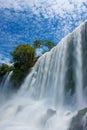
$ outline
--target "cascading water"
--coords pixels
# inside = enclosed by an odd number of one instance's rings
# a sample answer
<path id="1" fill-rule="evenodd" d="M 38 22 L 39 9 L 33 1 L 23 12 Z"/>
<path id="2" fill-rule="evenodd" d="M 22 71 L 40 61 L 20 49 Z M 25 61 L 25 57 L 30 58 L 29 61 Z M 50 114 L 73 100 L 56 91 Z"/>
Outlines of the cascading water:
<path id="1" fill-rule="evenodd" d="M 75 35 L 75 38 L 74 38 L 76 45 L 75 43 L 75 47 L 76 53 L 75 52 L 77 62 L 75 72 L 76 70 L 76 93 L 78 106 L 79 108 L 83 106 L 84 101 L 83 96 L 83 73 L 82 58 L 82 52 L 83 54 L 82 50 L 83 52 L 82 47 L 83 42 L 82 37 L 82 33 L 81 32 L 82 30 L 82 32 L 86 30 L 84 30 L 84 25 L 81 26 L 83 26 L 83 30 L 80 29 L 82 28 L 78 27 L 80 28 L 76 30 L 80 30 L 78 32 L 76 31 L 74 35 Z"/>
<path id="2" fill-rule="evenodd" d="M 4 100 L 8 98 L 11 94 L 11 80 L 10 79 L 12 74 L 12 70 L 8 75 L 8 73 L 4 76 L 2 81 L 0 85 L 0 95 L 1 99 L 0 97 L 0 103 L 3 102 L 4 102 Z"/>
<path id="3" fill-rule="evenodd" d="M 0 91 L 7 92 L 9 88 L 8 85 L 10 84 L 10 80 L 12 73 L 11 71 L 8 75 L 7 73 L 5 77 L 7 77 L 3 80 L 5 81 L 2 81 L 1 85 L 1 89 L 3 89 Z"/>
<path id="4" fill-rule="evenodd" d="M 73 110 L 73 111 L 77 109 L 83 105 L 82 103 L 84 99 L 83 94 L 84 94 L 84 90 L 87 85 L 87 84 L 86 80 L 83 80 L 87 77 L 87 73 L 85 73 L 86 67 L 84 67 L 85 60 L 83 60 L 83 55 L 87 56 L 85 53 L 84 55 L 84 49 L 87 43 L 87 37 L 86 39 L 87 33 L 87 22 L 85 22 L 78 28 L 72 33 L 67 36 L 59 43 L 57 47 L 54 48 L 49 52 L 43 55 L 37 62 L 32 71 L 27 77 L 24 82 L 17 94 L 16 94 L 8 101 L 3 104 L 0 108 L 0 130 L 68 130 L 70 122 L 74 112 L 70 112 Z"/>

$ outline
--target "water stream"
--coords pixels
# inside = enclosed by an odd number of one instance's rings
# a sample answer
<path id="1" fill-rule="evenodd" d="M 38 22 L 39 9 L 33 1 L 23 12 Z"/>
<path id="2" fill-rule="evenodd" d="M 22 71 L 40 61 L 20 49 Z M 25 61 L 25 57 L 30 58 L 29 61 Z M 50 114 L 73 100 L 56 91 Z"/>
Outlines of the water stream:
<path id="1" fill-rule="evenodd" d="M 84 41 L 82 35 L 86 36 L 87 31 L 86 30 L 87 26 L 87 22 L 81 24 L 75 31 L 67 36 L 54 48 L 49 52 L 45 54 L 41 57 L 39 59 L 35 65 L 32 69 L 32 71 L 26 78 L 20 89 L 17 94 L 16 94 L 7 101 L 4 101 L 3 105 L 0 106 L 0 130 L 68 130 L 71 119 L 77 109 L 87 104 L 84 101 L 84 90 L 83 92 L 84 86 L 84 81 L 86 85 L 86 83 L 84 79 L 84 75 L 83 66 L 83 56 L 84 50 L 82 46 L 86 44 L 87 44 L 87 42 L 85 38 Z M 4 85 L 5 86 L 3 89 L 8 85 L 9 77 L 11 75 L 8 75 L 7 79 Z M 72 94 L 71 95 L 72 88 L 73 90 Z"/>

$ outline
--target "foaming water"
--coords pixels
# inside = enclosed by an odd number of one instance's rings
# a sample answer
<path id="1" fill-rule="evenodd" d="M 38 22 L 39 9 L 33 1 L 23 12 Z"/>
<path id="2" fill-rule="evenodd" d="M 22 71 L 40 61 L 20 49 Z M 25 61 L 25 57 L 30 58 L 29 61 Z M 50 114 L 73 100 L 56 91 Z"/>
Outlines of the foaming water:
<path id="1" fill-rule="evenodd" d="M 32 69 L 32 71 L 26 78 L 20 89 L 17 94 L 15 94 L 12 98 L 1 105 L 0 110 L 0 130 L 68 130 L 70 122 L 76 110 L 84 106 L 84 104 L 87 105 L 84 101 L 84 89 L 87 84 L 86 79 L 85 81 L 87 75 L 84 70 L 83 66 L 85 62 L 85 60 L 83 60 L 84 50 L 83 46 L 86 46 L 87 42 L 86 36 L 87 34 L 87 22 L 85 22 L 71 34 L 70 34 L 63 39 L 62 40 L 58 45 L 58 46 L 54 48 L 49 52 L 45 54 L 41 57 L 39 59 L 35 65 Z M 9 78 L 9 76 L 8 76 L 5 84 L 6 88 L 8 84 Z M 86 58 L 87 54 L 85 54 Z M 84 35 L 84 40 L 83 38 Z"/>
<path id="2" fill-rule="evenodd" d="M 1 108 L 0 109 L 0 115 L 1 113 L 0 120 L 0 130 L 31 130 L 53 130 L 51 129 L 60 130 L 67 130 L 68 126 L 69 123 L 71 118 L 71 114 L 67 115 L 66 111 L 62 110 L 55 110 L 50 108 L 46 105 L 45 101 L 34 101 L 27 98 L 25 98 L 19 97 L 21 98 L 17 98 L 17 100 L 13 100 L 6 104 Z"/>

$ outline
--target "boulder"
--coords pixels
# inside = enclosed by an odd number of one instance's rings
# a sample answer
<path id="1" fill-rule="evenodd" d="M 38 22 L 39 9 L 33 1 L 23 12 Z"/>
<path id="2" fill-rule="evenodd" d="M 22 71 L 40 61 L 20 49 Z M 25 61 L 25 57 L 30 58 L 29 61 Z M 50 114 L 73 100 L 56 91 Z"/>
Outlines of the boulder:
<path id="1" fill-rule="evenodd" d="M 87 130 L 87 108 L 85 108 L 83 109 L 78 111 L 78 113 L 73 117 L 70 125 L 69 130 Z"/>

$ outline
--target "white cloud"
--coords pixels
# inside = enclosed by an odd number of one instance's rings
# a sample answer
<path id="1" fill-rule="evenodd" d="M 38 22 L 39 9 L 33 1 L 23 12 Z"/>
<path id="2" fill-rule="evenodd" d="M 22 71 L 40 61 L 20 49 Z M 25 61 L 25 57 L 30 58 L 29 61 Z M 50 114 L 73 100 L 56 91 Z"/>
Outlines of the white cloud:
<path id="1" fill-rule="evenodd" d="M 0 7 L 3 8 L 9 8 L 20 9 L 20 7 L 19 3 L 15 0 L 6 0 L 8 1 L 4 0 L 0 0 Z"/>
<path id="2" fill-rule="evenodd" d="M 0 8 L 14 8 L 16 10 L 22 10 L 28 7 L 33 7 L 31 6 L 35 5 L 33 4 L 38 2 L 35 0 L 0 0 Z"/>
<path id="3" fill-rule="evenodd" d="M 79 19 L 79 23 L 80 21 L 81 23 L 84 18 L 82 17 L 85 17 L 86 20 L 86 15 L 87 15 L 86 13 L 82 16 L 81 14 L 82 12 L 87 12 L 87 8 L 83 3 L 83 2 L 87 3 L 87 0 L 0 0 L 0 8 L 12 8 L 16 10 L 32 10 L 32 12 L 38 16 L 42 15 L 41 14 L 46 18 L 54 18 L 56 16 L 60 22 L 63 22 L 60 24 L 66 25 L 66 28 L 68 24 L 69 26 L 73 23 L 72 22 Z M 76 21 L 75 24 L 77 24 Z"/>
<path id="4" fill-rule="evenodd" d="M 64 36 L 71 31 L 72 31 L 73 23 L 75 27 L 79 25 L 79 23 L 80 23 L 87 18 L 87 6 L 86 7 L 83 3 L 84 1 L 86 5 L 87 5 L 87 0 L 0 0 L 0 8 L 9 8 L 7 9 L 13 8 L 15 11 L 20 10 L 31 10 L 33 12 L 31 17 L 32 19 L 33 13 L 37 15 L 38 16 L 37 18 L 39 21 L 39 23 L 35 21 L 36 22 L 35 24 L 38 24 L 39 27 L 41 20 L 39 16 L 40 16 L 40 14 L 44 15 L 45 18 L 49 18 L 49 21 L 50 23 L 46 25 L 50 27 L 49 28 L 53 29 L 54 35 L 55 35 L 55 39 L 57 39 Z M 21 36 L 17 34 L 17 36 L 13 36 L 13 35 L 8 36 L 10 42 L 16 41 L 17 39 L 20 40 Z M 5 62 L 9 63 L 9 59 L 4 58 L 4 56 L 2 56 L 0 57 L 0 61 L 1 63 Z M 57 24 L 59 25 L 53 26 L 53 22 L 51 18 L 54 18 L 54 20 L 56 16 L 59 23 Z M 10 18 L 14 20 L 13 15 L 12 17 L 9 11 L 8 11 L 4 14 L 9 18 Z M 28 34 L 29 32 L 26 28 L 27 35 Z M 82 12 L 85 12 L 83 16 L 83 14 L 81 15 Z M 22 15 L 25 17 L 21 19 L 23 19 L 27 16 Z M 9 35 L 8 33 L 5 35 Z M 16 15 L 17 16 L 18 12 Z M 31 23 L 33 24 L 35 23 Z M 27 36 L 26 34 L 26 38 Z M 30 15 L 29 16 L 30 18 Z M 55 24 L 55 21 L 54 22 Z"/>
<path id="5" fill-rule="evenodd" d="M 47 14 L 51 16 L 52 15 L 54 15 L 51 13 L 60 14 L 62 15 L 64 12 L 64 11 L 68 11 L 70 12 L 74 10 L 76 8 L 78 9 L 76 10 L 81 10 L 83 2 L 87 2 L 86 0 L 54 0 L 56 1 L 52 0 L 47 0 L 49 1 L 45 0 L 0 0 L 0 8 L 14 8 L 16 10 L 24 10 L 30 8 L 35 12 L 33 13 L 37 13 L 38 12 L 39 14 L 39 11 L 44 13 L 45 16 Z"/>

